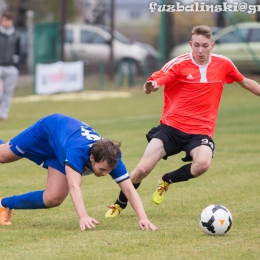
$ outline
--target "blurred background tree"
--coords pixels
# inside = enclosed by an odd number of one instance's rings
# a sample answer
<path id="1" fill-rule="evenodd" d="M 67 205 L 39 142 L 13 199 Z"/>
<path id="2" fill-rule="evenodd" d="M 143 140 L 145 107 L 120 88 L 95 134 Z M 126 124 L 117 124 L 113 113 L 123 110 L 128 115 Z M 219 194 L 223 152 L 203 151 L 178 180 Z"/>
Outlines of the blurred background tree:
<path id="1" fill-rule="evenodd" d="M 197 13 L 178 12 L 174 13 L 166 13 L 165 17 L 166 35 L 165 48 L 167 57 L 170 47 L 189 40 L 192 27 L 199 24 L 206 24 L 213 27 L 217 26 L 221 27 L 226 26 L 231 24 L 230 19 L 232 18 L 236 23 L 248 21 L 260 21 L 260 13 L 250 14 L 246 12 L 220 13 L 203 12 Z M 7 3 L 10 9 L 15 15 L 16 25 L 23 28 L 25 24 L 25 14 L 27 10 L 34 10 L 34 22 L 55 21 L 61 21 L 61 0 L 0 0 Z M 66 16 L 67 22 L 84 22 L 94 24 L 100 23 L 109 25 L 108 13 L 110 0 L 67 0 L 67 14 Z M 159 26 L 160 20 L 160 13 L 153 13 L 149 19 L 143 21 L 134 19 L 129 24 L 129 21 L 125 22 L 119 19 L 115 21 L 115 27 L 121 32 L 131 39 L 137 41 L 146 42 L 158 49 Z M 225 0 L 204 0 L 209 4 L 220 4 Z M 248 0 L 247 4 L 260 4 L 260 0 Z M 123 1 L 117 0 L 115 13 L 117 13 L 118 4 L 130 1 Z M 175 0 L 165 0 L 167 4 L 175 4 Z M 186 3 L 186 1 L 177 1 L 181 3 Z M 148 6 L 145 7 L 147 11 Z"/>
<path id="2" fill-rule="evenodd" d="M 35 22 L 42 22 L 46 21 L 50 22 L 55 21 L 59 21 L 61 18 L 61 0 L 33 0 L 9 0 L 7 1 L 9 8 L 9 10 L 14 13 L 16 19 L 16 23 L 17 23 L 21 26 L 23 26 L 25 22 L 25 14 L 27 10 L 34 10 L 34 16 Z M 67 21 L 74 21 L 77 17 L 78 12 L 75 0 L 67 0 Z"/>
<path id="3" fill-rule="evenodd" d="M 150 0 L 115 0 L 115 29 L 120 32 L 131 40 L 146 43 L 152 45 L 156 50 L 163 49 L 165 54 L 164 58 L 168 59 L 170 53 L 174 46 L 190 40 L 191 32 L 192 28 L 197 25 L 206 24 L 212 27 L 224 27 L 234 23 L 250 21 L 260 21 L 260 12 L 253 14 L 248 14 L 248 12 L 223 12 L 219 13 L 207 12 L 168 12 L 164 13 L 164 24 L 165 34 L 163 38 L 163 47 L 161 43 L 162 41 L 160 22 L 162 16 L 160 12 L 151 13 L 148 8 Z M 27 10 L 32 10 L 34 13 L 34 22 L 55 22 L 62 21 L 62 7 L 61 9 L 62 0 L 0 0 L 7 3 L 8 9 L 15 14 L 15 25 L 21 27 L 25 27 Z M 66 0 L 66 22 L 76 22 L 92 24 L 104 24 L 110 26 L 111 24 L 110 10 L 111 0 Z M 204 0 L 205 4 L 222 4 L 224 0 Z M 170 0 L 157 0 L 159 4 L 163 2 L 167 5 L 174 5 L 178 1 Z M 179 4 L 195 4 L 190 0 L 179 0 Z M 248 0 L 246 4 L 259 4 L 260 0 Z M 242 0 L 238 0 L 240 3 Z"/>
<path id="4" fill-rule="evenodd" d="M 165 32 L 166 30 L 165 39 L 165 57 L 168 59 L 170 53 L 175 44 L 174 37 L 175 24 L 174 17 L 175 13 L 166 12 L 165 15 Z M 168 5 L 172 5 L 174 4 L 174 0 L 166 0 L 166 4 Z"/>

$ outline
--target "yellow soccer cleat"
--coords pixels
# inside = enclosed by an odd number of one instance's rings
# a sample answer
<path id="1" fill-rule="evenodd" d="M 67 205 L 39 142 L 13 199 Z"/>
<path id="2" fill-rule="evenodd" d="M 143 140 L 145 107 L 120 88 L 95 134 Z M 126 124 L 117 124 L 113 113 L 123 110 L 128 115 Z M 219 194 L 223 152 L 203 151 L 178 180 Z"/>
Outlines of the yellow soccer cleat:
<path id="1" fill-rule="evenodd" d="M 164 181 L 161 179 L 160 178 L 159 183 L 156 189 L 156 190 L 153 194 L 153 195 L 152 199 L 154 203 L 158 205 L 161 204 L 165 196 L 165 194 L 167 191 L 170 184 L 169 183 Z"/>
<path id="2" fill-rule="evenodd" d="M 12 225 L 11 220 L 11 215 L 15 213 L 12 212 L 12 210 L 5 208 L 2 206 L 1 207 L 1 202 L 2 198 L 0 198 L 0 225 Z"/>
<path id="3" fill-rule="evenodd" d="M 106 212 L 105 217 L 109 217 L 110 218 L 116 217 L 120 214 L 123 209 L 124 208 L 119 207 L 121 206 L 117 204 L 113 204 L 113 205 L 107 207 L 110 209 Z"/>

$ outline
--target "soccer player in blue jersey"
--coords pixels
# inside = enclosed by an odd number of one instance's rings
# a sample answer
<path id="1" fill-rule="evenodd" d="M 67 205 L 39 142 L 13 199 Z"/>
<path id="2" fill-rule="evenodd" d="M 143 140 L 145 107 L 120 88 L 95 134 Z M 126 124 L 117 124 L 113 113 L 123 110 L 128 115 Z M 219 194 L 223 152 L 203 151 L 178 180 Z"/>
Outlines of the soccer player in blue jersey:
<path id="1" fill-rule="evenodd" d="M 54 114 L 43 118 L 6 143 L 0 139 L 0 163 L 8 163 L 16 161 L 22 158 L 26 158 L 47 169 L 48 171 L 48 177 L 46 189 L 34 191 L 23 194 L 6 197 L 0 199 L 0 225 L 11 225 L 11 215 L 13 209 L 42 209 L 55 207 L 60 205 L 64 201 L 68 194 L 70 194 L 73 204 L 79 218 L 80 230 L 91 229 L 100 223 L 88 215 L 84 204 L 83 195 L 81 189 L 81 180 L 82 176 L 93 173 L 98 177 L 105 176 L 109 174 L 118 184 L 130 202 L 138 217 L 140 230 L 149 229 L 154 230 L 158 229 L 148 220 L 140 198 L 134 187 L 124 164 L 121 159 L 120 143 L 108 139 L 104 139 L 92 128 L 79 120 L 60 114 Z"/>

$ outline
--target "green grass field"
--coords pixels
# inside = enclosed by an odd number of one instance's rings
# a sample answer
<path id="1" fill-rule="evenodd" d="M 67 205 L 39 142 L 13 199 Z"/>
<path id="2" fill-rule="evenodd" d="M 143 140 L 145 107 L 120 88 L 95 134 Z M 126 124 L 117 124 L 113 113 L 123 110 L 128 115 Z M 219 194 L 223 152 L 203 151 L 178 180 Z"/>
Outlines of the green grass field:
<path id="1" fill-rule="evenodd" d="M 60 207 L 47 210 L 15 211 L 12 221 L 12 226 L 0 226 L 0 260 L 23 259 L 29 260 L 42 259 L 61 260 L 102 259 L 114 259 L 118 260 L 133 259 L 157 260 L 170 259 L 204 259 L 211 260 L 226 259 L 243 260 L 260 259 L 260 223 L 259 219 L 260 157 L 260 99 L 235 84 L 225 88 L 220 108 L 214 139 L 216 146 L 216 152 L 209 171 L 197 179 L 171 186 L 163 204 L 157 207 L 150 199 L 160 177 L 163 173 L 174 170 L 182 165 L 182 153 L 159 163 L 152 172 L 144 181 L 138 190 L 149 218 L 158 228 L 157 232 L 139 230 L 137 218 L 130 205 L 117 219 L 105 219 L 106 206 L 114 202 L 120 189 L 109 176 L 101 178 L 90 176 L 83 178 L 82 188 L 88 213 L 101 223 L 94 230 L 82 232 L 79 228 L 77 217 L 69 196 Z M 92 101 L 45 101 L 33 103 L 13 103 L 8 122 L 0 122 L 0 137 L 6 141 L 40 118 L 57 111 L 78 118 L 89 124 L 104 137 L 122 141 L 123 159 L 129 172 L 135 167 L 142 155 L 147 144 L 145 135 L 150 128 L 158 124 L 163 102 L 162 90 L 148 96 L 136 88 L 131 90 L 132 97 Z M 6 196 L 44 188 L 48 172 L 25 159 L 14 163 L 1 165 L 0 186 L 0 196 Z M 213 203 L 222 204 L 230 210 L 233 216 L 233 226 L 225 236 L 214 237 L 204 234 L 199 227 L 199 219 L 202 209 Z"/>

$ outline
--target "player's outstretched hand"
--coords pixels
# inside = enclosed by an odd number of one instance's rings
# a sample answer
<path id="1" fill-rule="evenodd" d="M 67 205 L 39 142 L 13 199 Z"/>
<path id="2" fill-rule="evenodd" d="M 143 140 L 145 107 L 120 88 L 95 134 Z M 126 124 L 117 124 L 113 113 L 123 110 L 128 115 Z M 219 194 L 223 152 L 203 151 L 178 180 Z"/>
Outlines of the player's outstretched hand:
<path id="1" fill-rule="evenodd" d="M 143 88 L 145 93 L 148 94 L 149 94 L 158 90 L 159 89 L 159 85 L 156 85 L 158 84 L 154 81 L 148 81 L 144 84 Z"/>
<path id="2" fill-rule="evenodd" d="M 157 230 L 157 227 L 151 223 L 148 219 L 144 219 L 146 220 L 139 220 L 139 226 L 141 230 L 147 230 L 151 229 L 153 231 Z"/>
<path id="3" fill-rule="evenodd" d="M 90 229 L 97 227 L 94 225 L 99 225 L 99 222 L 95 220 L 95 219 L 88 216 L 81 218 L 79 224 L 80 224 L 80 228 L 83 232 L 86 228 L 86 226 L 89 230 Z"/>

